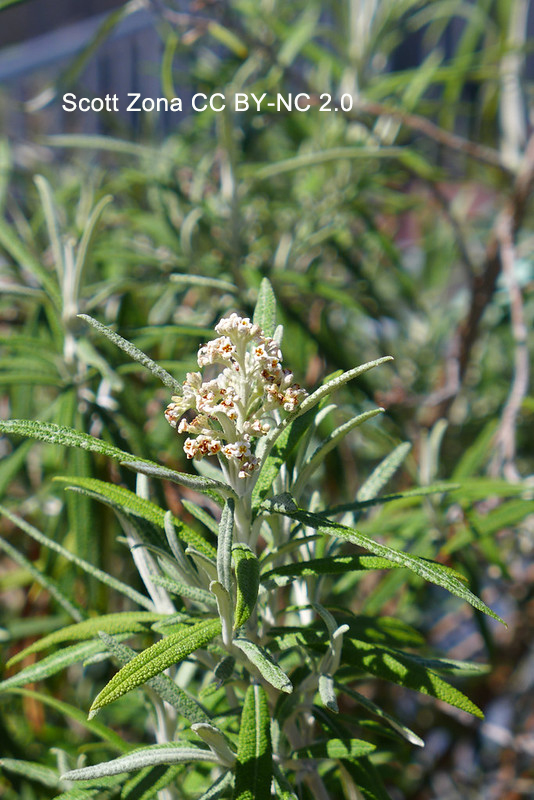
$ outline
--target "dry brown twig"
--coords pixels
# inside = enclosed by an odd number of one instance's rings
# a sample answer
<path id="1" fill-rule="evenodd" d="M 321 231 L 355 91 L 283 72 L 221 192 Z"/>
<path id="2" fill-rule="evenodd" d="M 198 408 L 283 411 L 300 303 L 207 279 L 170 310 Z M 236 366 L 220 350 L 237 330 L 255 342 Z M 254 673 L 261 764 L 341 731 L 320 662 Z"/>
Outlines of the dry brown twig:
<path id="1" fill-rule="evenodd" d="M 505 260 L 510 259 L 511 267 L 509 287 L 513 285 L 513 255 L 515 239 L 524 219 L 534 183 L 534 133 L 529 139 L 522 162 L 517 172 L 512 190 L 496 220 L 489 238 L 483 267 L 471 280 L 469 309 L 464 319 L 459 325 L 451 342 L 450 351 L 445 364 L 443 385 L 429 397 L 426 405 L 433 407 L 429 423 L 433 424 L 438 418 L 446 416 L 463 382 L 470 360 L 473 347 L 478 338 L 481 320 L 494 295 L 499 275 L 506 270 Z M 520 291 L 517 286 L 517 291 L 511 297 L 516 355 L 521 336 L 522 306 Z M 521 377 L 525 371 L 516 361 L 516 376 L 518 368 Z M 514 390 L 514 399 L 523 383 L 519 382 Z M 526 373 L 528 381 L 528 366 Z"/>

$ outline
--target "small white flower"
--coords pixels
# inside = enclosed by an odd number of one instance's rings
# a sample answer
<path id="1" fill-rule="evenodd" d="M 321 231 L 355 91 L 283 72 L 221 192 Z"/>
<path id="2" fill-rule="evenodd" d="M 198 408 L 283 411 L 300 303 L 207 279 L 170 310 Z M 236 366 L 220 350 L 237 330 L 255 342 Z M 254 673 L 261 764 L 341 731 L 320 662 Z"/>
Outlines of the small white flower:
<path id="1" fill-rule="evenodd" d="M 166 420 L 181 433 L 194 434 L 196 438 L 187 437 L 183 448 L 188 458 L 199 458 L 218 454 L 236 467 L 239 478 L 244 479 L 252 475 L 259 468 L 260 462 L 251 450 L 251 440 L 268 434 L 271 426 L 264 417 L 277 408 L 290 412 L 295 410 L 307 393 L 294 383 L 292 371 L 282 368 L 282 355 L 279 345 L 273 338 L 264 336 L 260 326 L 232 312 L 229 317 L 221 319 L 215 328 L 220 337 L 200 347 L 197 359 L 200 367 L 220 364 L 223 368 L 217 378 L 204 382 L 200 372 L 188 373 L 184 382 L 182 395 L 173 397 L 165 412 Z M 183 415 L 192 409 L 197 415 L 190 423 Z"/>

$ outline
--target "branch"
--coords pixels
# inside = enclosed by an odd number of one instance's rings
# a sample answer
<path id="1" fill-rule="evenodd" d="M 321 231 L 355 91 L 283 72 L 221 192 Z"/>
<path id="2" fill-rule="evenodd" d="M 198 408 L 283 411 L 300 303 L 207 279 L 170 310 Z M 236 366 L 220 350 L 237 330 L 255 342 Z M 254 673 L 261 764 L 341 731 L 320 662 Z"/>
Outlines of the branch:
<path id="1" fill-rule="evenodd" d="M 486 250 L 485 262 L 481 271 L 471 279 L 470 304 L 467 315 L 458 327 L 452 341 L 445 367 L 446 378 L 441 388 L 428 398 L 427 405 L 434 406 L 430 424 L 440 417 L 446 416 L 463 382 L 470 359 L 472 349 L 478 337 L 481 320 L 486 309 L 492 300 L 499 275 L 503 269 L 503 231 L 509 230 L 508 235 L 512 245 L 524 219 L 528 202 L 534 183 L 534 133 L 529 139 L 522 162 L 515 179 L 511 194 L 505 203 L 493 227 Z"/>

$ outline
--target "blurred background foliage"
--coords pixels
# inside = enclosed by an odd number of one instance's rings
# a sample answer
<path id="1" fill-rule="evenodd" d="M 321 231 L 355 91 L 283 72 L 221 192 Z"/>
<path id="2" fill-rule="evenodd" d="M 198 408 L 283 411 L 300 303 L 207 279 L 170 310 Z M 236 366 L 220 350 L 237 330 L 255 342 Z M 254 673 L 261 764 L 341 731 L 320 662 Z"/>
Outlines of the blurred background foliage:
<path id="1" fill-rule="evenodd" d="M 436 499 L 400 500 L 368 513 L 359 526 L 391 544 L 456 567 L 508 623 L 506 631 L 419 579 L 379 573 L 338 583 L 331 601 L 362 613 L 398 615 L 425 633 L 432 651 L 489 664 L 487 675 L 461 683 L 488 716 L 482 724 L 418 696 L 370 681 L 366 690 L 401 717 L 428 742 L 421 752 L 391 742 L 391 759 L 383 769 L 392 798 L 514 800 L 534 794 L 533 481 L 534 400 L 529 369 L 534 313 L 531 188 L 534 176 L 534 140 L 530 138 L 533 10 L 528 0 L 346 0 L 284 3 L 280 0 L 181 3 L 131 0 L 110 12 L 74 59 L 44 79 L 16 110 L 25 119 L 23 136 L 9 126 L 14 100 L 7 85 L 1 102 L 6 125 L 0 147 L 0 375 L 2 416 L 59 422 L 105 438 L 134 453 L 187 470 L 181 447 L 162 417 L 168 391 L 75 316 L 86 311 L 131 340 L 181 380 L 195 365 L 195 351 L 222 313 L 252 310 L 262 276 L 270 278 L 280 305 L 286 363 L 308 389 L 333 372 L 391 353 L 396 360 L 345 389 L 345 418 L 378 402 L 388 412 L 329 455 L 323 475 L 332 504 L 349 503 L 376 464 L 400 442 L 410 442 L 413 450 L 389 491 L 448 479 L 461 487 Z M 75 552 L 125 580 L 136 581 L 107 510 L 52 483 L 55 475 L 90 475 L 131 485 L 131 477 L 100 457 L 52 446 L 2 439 L 0 470 L 0 501 Z M 159 96 L 190 98 L 192 92 L 310 94 L 309 111 L 101 114 L 90 133 L 83 115 L 57 115 L 63 92 L 87 93 L 86 70 L 104 51 L 124 19 L 146 12 L 160 46 L 139 61 L 159 87 Z M 61 612 L 9 549 L 0 563 L 4 655 L 58 624 Z M 51 763 L 48 748 L 74 736 L 82 749 L 85 735 L 34 699 L 5 695 L 1 707 L 5 754 Z M 122 601 L 75 572 L 64 560 L 23 539 L 27 560 L 45 565 L 49 575 L 75 587 L 80 602 L 103 613 Z M 0 796 L 31 799 L 55 796 L 50 788 L 7 771 L 0 779 Z M 46 685 L 50 693 L 80 705 L 89 698 L 99 667 L 94 665 L 76 687 L 57 680 Z M 155 487 L 161 502 L 196 524 L 183 504 L 188 491 Z M 144 735 L 138 708 L 125 703 L 119 723 L 134 741 Z M 342 94 L 354 98 L 350 112 L 320 110 L 326 92 L 338 108 Z M 4 542 L 21 544 L 18 529 L 2 518 Z M 32 4 L 0 2 L 0 16 Z M 343 419 L 323 422 L 324 435 Z"/>

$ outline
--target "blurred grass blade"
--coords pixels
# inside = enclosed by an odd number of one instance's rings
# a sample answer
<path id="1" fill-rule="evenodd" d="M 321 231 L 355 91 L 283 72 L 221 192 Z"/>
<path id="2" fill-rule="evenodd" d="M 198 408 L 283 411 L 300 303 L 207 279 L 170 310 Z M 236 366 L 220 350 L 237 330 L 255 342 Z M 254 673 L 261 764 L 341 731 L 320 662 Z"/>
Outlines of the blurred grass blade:
<path id="1" fill-rule="evenodd" d="M 153 611 L 153 604 L 148 598 L 126 584 L 82 559 L 60 545 L 56 542 L 40 532 L 39 530 L 11 512 L 0 504 L 0 514 L 5 516 L 26 533 L 34 539 L 52 550 L 59 553 L 67 559 L 101 582 L 108 585 L 117 591 L 133 600 L 136 604 Z"/>

